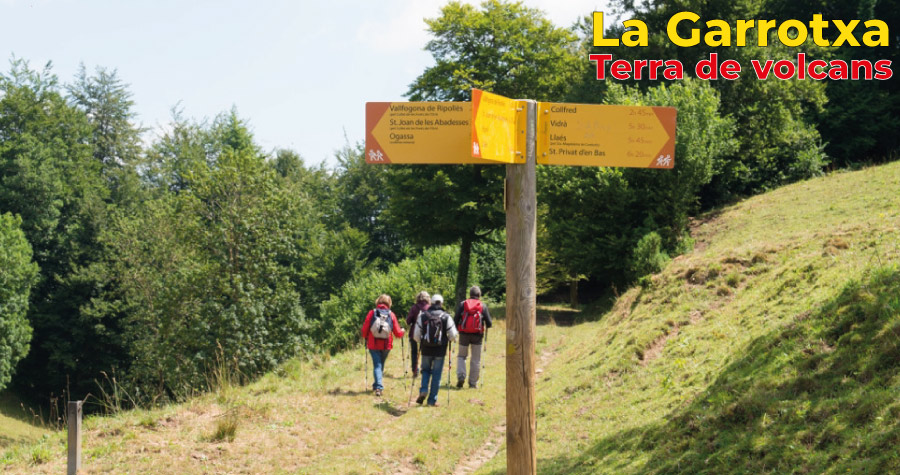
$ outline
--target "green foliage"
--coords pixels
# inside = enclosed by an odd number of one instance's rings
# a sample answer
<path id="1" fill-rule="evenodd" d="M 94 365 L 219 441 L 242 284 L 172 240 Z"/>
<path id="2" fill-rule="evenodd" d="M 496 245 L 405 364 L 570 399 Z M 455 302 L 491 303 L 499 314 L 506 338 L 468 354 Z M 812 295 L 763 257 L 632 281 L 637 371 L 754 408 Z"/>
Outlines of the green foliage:
<path id="1" fill-rule="evenodd" d="M 136 118 L 131 92 L 118 76 L 115 70 L 111 71 L 98 67 L 94 76 L 88 76 L 85 66 L 82 63 L 73 83 L 66 86 L 69 102 L 84 113 L 92 127 L 91 143 L 94 159 L 102 164 L 102 173 L 111 191 L 112 201 L 118 204 L 133 204 L 140 199 L 141 190 L 135 166 L 141 153 L 140 134 L 144 131 L 134 124 Z"/>
<path id="2" fill-rule="evenodd" d="M 11 212 L 22 217 L 22 229 L 34 252 L 34 259 L 40 268 L 40 279 L 33 291 L 28 317 L 34 332 L 33 344 L 28 356 L 21 362 L 18 374 L 24 377 L 22 383 L 37 394 L 60 393 L 67 385 L 78 394 L 92 381 L 88 374 L 97 374 L 120 356 L 118 339 L 106 331 L 113 322 L 95 320 L 82 314 L 81 309 L 95 294 L 99 285 L 91 276 L 79 273 L 99 259 L 98 230 L 105 226 L 109 191 L 101 174 L 102 164 L 93 158 L 92 127 L 83 112 L 69 105 L 60 93 L 56 77 L 50 72 L 49 65 L 41 72 L 33 71 L 23 60 L 13 60 L 9 73 L 0 75 L 0 212 Z"/>
<path id="3" fill-rule="evenodd" d="M 632 253 L 632 256 L 630 269 L 633 276 L 639 278 L 654 273 L 659 272 L 669 260 L 668 256 L 662 249 L 662 238 L 655 232 L 650 232 L 642 237 L 637 243 Z"/>
<path id="4" fill-rule="evenodd" d="M 505 223 L 505 217 L 502 206 L 504 168 L 495 166 L 413 166 L 397 167 L 391 170 L 387 186 L 390 198 L 387 211 L 391 225 L 418 246 L 461 244 L 460 260 L 454 293 L 448 294 L 462 299 L 468 286 L 467 277 L 473 243 L 485 238 Z"/>
<path id="5" fill-rule="evenodd" d="M 896 80 L 879 81 L 875 80 L 842 81 L 823 81 L 827 100 L 822 111 L 813 117 L 825 143 L 825 151 L 837 166 L 849 166 L 881 160 L 896 155 L 900 142 L 896 133 L 897 124 L 900 119 L 900 87 Z M 827 12 L 826 18 L 844 20 L 847 24 L 854 19 L 863 22 L 872 19 L 883 20 L 892 30 L 900 21 L 900 3 L 896 0 L 850 0 L 839 2 L 827 0 L 813 0 L 806 2 L 796 2 L 788 0 L 768 0 L 765 5 L 768 11 L 766 17 L 781 21 L 792 18 L 801 19 L 811 18 L 811 12 Z M 824 48 L 816 52 L 822 59 L 861 60 L 890 60 L 894 66 L 900 58 L 900 46 L 893 39 L 889 47 L 854 47 L 846 43 L 841 46 Z M 833 27 L 824 30 L 823 37 L 833 43 L 840 33 L 838 29 Z M 859 38 L 862 23 L 855 33 Z"/>
<path id="6" fill-rule="evenodd" d="M 506 248 L 505 233 L 497 231 L 488 239 L 475 243 L 473 247 L 473 254 L 476 262 L 475 266 L 479 277 L 479 285 L 482 291 L 482 295 L 488 297 L 494 301 L 503 301 L 505 297 L 506 283 Z"/>
<path id="7" fill-rule="evenodd" d="M 32 262 L 32 250 L 20 228 L 21 219 L 8 213 L 0 214 L 0 391 L 8 384 L 15 370 L 17 364 L 28 352 L 32 334 L 32 329 L 26 318 L 30 292 L 38 273 L 38 266 Z"/>
<path id="8" fill-rule="evenodd" d="M 208 129 L 199 129 L 201 137 L 182 136 L 188 144 L 208 139 L 214 142 L 203 159 L 185 176 L 178 193 L 168 193 L 147 202 L 135 214 L 119 214 L 104 239 L 109 248 L 114 290 L 94 306 L 97 312 L 119 309 L 125 316 L 124 338 L 133 362 L 124 371 L 139 391 L 132 391 L 137 399 L 152 397 L 180 398 L 206 388 L 208 371 L 213 371 L 217 356 L 235 362 L 240 372 L 250 378 L 297 354 L 310 337 L 303 306 L 321 302 L 358 267 L 365 240 L 357 231 L 344 228 L 336 232 L 320 220 L 314 198 L 305 193 L 300 182 L 285 182 L 259 153 L 244 123 L 233 113 L 221 117 Z"/>
<path id="9" fill-rule="evenodd" d="M 397 227 L 389 224 L 386 214 L 390 192 L 388 186 L 391 176 L 388 167 L 366 165 L 363 147 L 361 143 L 355 146 L 345 145 L 336 155 L 338 165 L 332 199 L 336 200 L 340 218 L 350 226 L 364 233 L 368 239 L 365 249 L 367 261 L 379 267 L 385 268 L 411 254 L 411 250 L 405 236 Z"/>
<path id="10" fill-rule="evenodd" d="M 385 271 L 373 270 L 360 274 L 341 288 L 339 293 L 322 303 L 321 320 L 316 329 L 315 335 L 324 342 L 325 347 L 332 350 L 344 349 L 360 338 L 360 327 L 368 311 L 374 308 L 376 298 L 382 294 L 390 295 L 393 303 L 392 309 L 400 321 L 405 322 L 406 311 L 414 304 L 416 295 L 422 290 L 447 296 L 446 308 L 451 308 L 456 303 L 449 299 L 454 283 L 459 252 L 458 248 L 450 246 L 426 249 L 422 256 L 404 260 Z"/>
<path id="11" fill-rule="evenodd" d="M 408 94 L 412 100 L 469 101 L 472 88 L 479 88 L 509 97 L 548 100 L 560 98 L 571 84 L 577 60 L 574 54 L 575 37 L 570 31 L 554 26 L 539 10 L 527 7 L 522 4 L 495 0 L 481 2 L 481 10 L 469 4 L 450 2 L 442 8 L 440 17 L 426 20 L 428 30 L 434 37 L 424 48 L 433 55 L 436 64 L 430 67 L 411 84 Z"/>

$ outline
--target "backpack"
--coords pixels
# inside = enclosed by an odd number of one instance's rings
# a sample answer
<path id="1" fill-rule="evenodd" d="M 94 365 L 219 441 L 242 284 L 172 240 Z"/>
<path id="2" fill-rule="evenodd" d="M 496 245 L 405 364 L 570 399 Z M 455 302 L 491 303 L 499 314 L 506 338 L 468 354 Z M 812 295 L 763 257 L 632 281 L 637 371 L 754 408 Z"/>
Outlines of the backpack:
<path id="1" fill-rule="evenodd" d="M 434 312 L 426 311 L 421 313 L 422 328 L 421 345 L 429 347 L 438 347 L 443 345 L 444 341 L 444 312 Z"/>
<path id="2" fill-rule="evenodd" d="M 392 330 L 392 320 L 390 314 L 390 310 L 386 309 L 376 308 L 373 311 L 370 330 L 374 338 L 379 339 L 388 339 Z"/>
<path id="3" fill-rule="evenodd" d="M 482 314 L 482 303 L 476 299 L 468 299 L 463 302 L 463 307 L 461 317 L 461 321 L 459 331 L 465 333 L 483 333 Z"/>

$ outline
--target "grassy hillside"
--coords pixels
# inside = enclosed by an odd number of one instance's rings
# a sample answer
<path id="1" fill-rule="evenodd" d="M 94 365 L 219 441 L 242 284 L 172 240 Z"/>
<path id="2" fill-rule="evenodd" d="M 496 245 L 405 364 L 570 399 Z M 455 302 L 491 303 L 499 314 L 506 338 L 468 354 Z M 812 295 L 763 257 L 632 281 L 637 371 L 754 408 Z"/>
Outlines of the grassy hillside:
<path id="1" fill-rule="evenodd" d="M 23 444 L 27 444 L 36 441 L 46 434 L 50 434 L 50 430 L 43 427 L 41 416 L 30 412 L 22 403 L 7 392 L 0 392 L 0 450 L 6 447 Z"/>
<path id="2" fill-rule="evenodd" d="M 900 162 L 852 173 L 843 173 L 786 187 L 706 216 L 695 224 L 696 251 L 677 259 L 645 286 L 625 291 L 610 312 L 581 312 L 573 325 L 558 325 L 551 319 L 541 318 L 538 327 L 538 466 L 540 473 L 900 473 L 900 206 Z M 439 408 L 405 407 L 411 386 L 403 376 L 399 346 L 388 360 L 385 399 L 377 399 L 365 391 L 363 349 L 309 361 L 295 361 L 249 386 L 239 387 L 222 378 L 219 391 L 180 405 L 87 419 L 84 442 L 86 472 L 257 473 L 501 473 L 505 471 L 504 361 L 501 352 L 502 320 L 490 336 L 484 389 L 442 390 Z M 58 433 L 31 444 L 11 443 L 0 455 L 0 469 L 16 473 L 59 473 L 65 469 L 64 434 Z"/>
<path id="3" fill-rule="evenodd" d="M 538 396 L 538 450 L 541 473 L 900 473 L 900 259 L 900 162 L 886 166 L 831 176 L 790 186 L 746 201 L 697 222 L 695 253 L 676 259 L 645 288 L 631 288 L 599 322 L 576 327 L 549 366 Z M 498 456 L 488 467 L 501 473 L 504 459 Z"/>

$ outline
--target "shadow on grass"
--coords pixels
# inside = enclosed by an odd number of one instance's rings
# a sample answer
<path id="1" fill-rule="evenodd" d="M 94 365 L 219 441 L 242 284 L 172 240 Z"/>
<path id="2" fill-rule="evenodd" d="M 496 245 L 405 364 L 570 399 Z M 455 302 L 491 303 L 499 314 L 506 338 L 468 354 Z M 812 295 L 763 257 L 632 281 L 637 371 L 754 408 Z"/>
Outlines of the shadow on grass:
<path id="1" fill-rule="evenodd" d="M 581 454 L 538 460 L 539 473 L 824 473 L 900 473 L 900 336 L 900 269 L 893 267 L 874 270 L 864 283 L 850 282 L 827 304 L 796 316 L 792 322 L 753 341 L 735 360 L 720 373 L 714 383 L 692 401 L 669 414 L 663 422 L 626 431 L 599 440 Z"/>
<path id="2" fill-rule="evenodd" d="M 388 401 L 382 401 L 374 405 L 377 409 L 381 410 L 394 417 L 399 417 L 407 413 L 405 406 L 401 408 L 394 405 Z"/>
<path id="3" fill-rule="evenodd" d="M 373 394 L 372 390 L 368 389 L 364 390 L 350 390 L 345 388 L 337 387 L 328 391 L 328 394 L 332 396 L 357 396 L 369 394 Z"/>

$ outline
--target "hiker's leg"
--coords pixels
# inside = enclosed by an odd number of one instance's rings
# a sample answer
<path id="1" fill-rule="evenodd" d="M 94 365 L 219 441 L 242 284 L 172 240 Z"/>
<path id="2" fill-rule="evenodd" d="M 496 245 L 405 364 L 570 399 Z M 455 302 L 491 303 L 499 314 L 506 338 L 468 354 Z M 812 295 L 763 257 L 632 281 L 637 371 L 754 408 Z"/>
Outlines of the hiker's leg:
<path id="1" fill-rule="evenodd" d="M 427 402 L 431 405 L 435 404 L 437 400 L 441 381 L 441 376 L 444 363 L 444 357 L 434 357 L 433 364 L 433 373 Z"/>
<path id="2" fill-rule="evenodd" d="M 480 365 L 482 345 L 470 344 L 471 354 L 469 373 L 469 383 L 470 387 L 476 387 L 480 376 Z"/>
<path id="3" fill-rule="evenodd" d="M 433 363 L 434 357 L 432 356 L 422 355 L 421 362 L 421 371 L 422 379 L 420 389 L 420 394 L 428 392 L 430 379 L 432 378 L 433 367 Z"/>
<path id="4" fill-rule="evenodd" d="M 411 368 L 415 377 L 418 372 L 419 357 L 418 352 L 418 344 L 410 334 L 411 362 Z"/>
<path id="5" fill-rule="evenodd" d="M 373 390 L 383 389 L 383 367 L 384 363 L 383 356 L 383 352 L 380 350 L 370 350 L 371 355 L 373 363 L 373 376 L 374 380 L 373 385 Z"/>
<path id="6" fill-rule="evenodd" d="M 460 338 L 457 369 L 457 381 L 464 381 L 466 377 L 466 360 L 468 355 L 468 351 L 469 345 L 463 342 L 463 337 L 461 334 Z"/>

